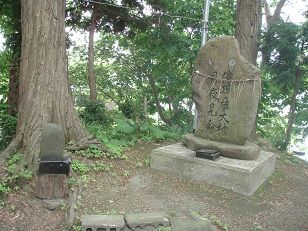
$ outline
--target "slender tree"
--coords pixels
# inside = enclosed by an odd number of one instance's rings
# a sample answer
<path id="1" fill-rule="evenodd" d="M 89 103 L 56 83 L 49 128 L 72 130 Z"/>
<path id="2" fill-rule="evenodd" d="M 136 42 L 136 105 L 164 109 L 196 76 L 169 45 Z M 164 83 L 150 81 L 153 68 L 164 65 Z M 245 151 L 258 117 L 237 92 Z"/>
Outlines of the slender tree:
<path id="1" fill-rule="evenodd" d="M 94 38 L 95 30 L 97 26 L 98 15 L 99 5 L 96 3 L 94 3 L 91 16 L 89 31 L 89 36 L 88 55 L 88 81 L 90 92 L 90 98 L 93 102 L 97 100 L 97 94 L 96 79 L 94 65 Z"/>

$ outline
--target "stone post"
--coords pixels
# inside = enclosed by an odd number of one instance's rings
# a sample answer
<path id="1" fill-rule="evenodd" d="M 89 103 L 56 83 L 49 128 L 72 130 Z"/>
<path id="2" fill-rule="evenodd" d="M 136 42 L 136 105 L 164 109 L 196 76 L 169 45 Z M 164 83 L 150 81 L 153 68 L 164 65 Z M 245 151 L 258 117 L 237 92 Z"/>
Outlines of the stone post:
<path id="1" fill-rule="evenodd" d="M 70 165 L 70 161 L 68 157 L 64 157 L 63 152 L 65 144 L 65 139 L 63 129 L 56 124 L 48 123 L 42 129 L 41 137 L 40 158 L 38 174 L 35 180 L 35 194 L 37 198 L 50 200 L 57 199 L 62 199 L 68 196 L 67 176 L 69 173 Z"/>

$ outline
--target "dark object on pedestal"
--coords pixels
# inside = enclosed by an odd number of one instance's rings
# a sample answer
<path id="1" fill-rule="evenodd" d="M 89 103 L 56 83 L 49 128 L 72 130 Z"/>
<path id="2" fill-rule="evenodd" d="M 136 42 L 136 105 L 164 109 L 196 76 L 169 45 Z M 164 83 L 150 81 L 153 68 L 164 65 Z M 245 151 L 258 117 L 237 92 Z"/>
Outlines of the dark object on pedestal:
<path id="1" fill-rule="evenodd" d="M 70 164 L 71 162 L 69 157 L 45 157 L 41 159 L 39 163 L 39 175 L 46 174 L 63 174 L 68 175 L 70 171 Z"/>
<path id="2" fill-rule="evenodd" d="M 196 151 L 196 157 L 199 158 L 207 159 L 211 160 L 215 160 L 220 156 L 220 152 L 218 150 L 206 149 L 200 149 Z"/>

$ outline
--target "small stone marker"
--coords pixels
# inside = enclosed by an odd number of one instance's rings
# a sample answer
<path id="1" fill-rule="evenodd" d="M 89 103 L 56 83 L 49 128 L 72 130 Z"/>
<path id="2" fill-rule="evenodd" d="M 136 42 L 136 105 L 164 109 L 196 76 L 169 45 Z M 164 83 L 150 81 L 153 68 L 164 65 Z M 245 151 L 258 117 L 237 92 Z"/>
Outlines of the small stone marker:
<path id="1" fill-rule="evenodd" d="M 223 36 L 208 41 L 201 49 L 195 64 L 195 70 L 192 76 L 192 88 L 193 100 L 195 103 L 198 114 L 195 135 L 196 137 L 211 141 L 242 146 L 248 145 L 247 142 L 252 130 L 256 117 L 258 104 L 261 93 L 261 85 L 260 70 L 245 59 L 240 53 L 238 42 L 235 38 L 228 36 Z M 233 158 L 239 158 L 239 155 L 233 155 L 232 152 L 228 153 L 224 153 L 218 148 L 210 147 L 207 143 L 200 148 L 217 149 L 221 151 L 221 155 Z M 260 150 L 256 149 L 254 155 L 244 156 L 243 159 L 257 159 Z M 182 142 L 191 149 L 191 137 L 186 137 Z"/>
<path id="2" fill-rule="evenodd" d="M 172 231 L 216 231 L 216 230 L 213 226 L 210 221 L 202 219 L 196 218 L 183 218 L 173 217 L 175 218 L 171 218 L 171 225 Z"/>
<path id="3" fill-rule="evenodd" d="M 103 231 L 127 231 L 126 226 L 123 215 L 83 215 L 81 218 L 82 231 L 98 231 L 96 230 Z"/>
<path id="4" fill-rule="evenodd" d="M 163 213 L 141 213 L 139 214 L 129 214 L 125 215 L 125 218 L 127 226 L 133 231 L 158 231 L 162 227 L 166 227 L 170 225 L 169 220 L 167 215 Z"/>
<path id="5" fill-rule="evenodd" d="M 50 158 L 50 157 L 58 159 L 63 157 L 63 152 L 65 145 L 65 140 L 64 133 L 62 128 L 56 124 L 50 123 L 49 123 L 42 127 L 41 136 L 41 143 L 40 152 L 41 150 L 40 157 L 41 159 L 46 158 Z"/>
<path id="6" fill-rule="evenodd" d="M 70 162 L 69 158 L 63 156 L 63 152 L 65 144 L 65 139 L 63 129 L 56 124 L 48 123 L 42 128 L 41 139 L 40 157 L 39 170 L 39 174 L 36 179 L 35 186 L 35 193 L 38 198 L 51 200 L 56 199 L 62 199 L 66 197 L 68 193 L 68 189 L 66 181 L 67 176 L 69 172 L 69 168 Z"/>

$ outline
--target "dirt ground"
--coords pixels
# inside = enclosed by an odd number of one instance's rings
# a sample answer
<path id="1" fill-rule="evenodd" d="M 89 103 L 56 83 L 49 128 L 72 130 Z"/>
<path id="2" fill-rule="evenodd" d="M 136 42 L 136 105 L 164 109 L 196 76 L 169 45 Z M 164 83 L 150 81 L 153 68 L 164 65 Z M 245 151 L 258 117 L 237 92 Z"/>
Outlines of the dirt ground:
<path id="1" fill-rule="evenodd" d="M 150 151 L 167 143 L 140 143 L 126 151 L 127 160 L 120 160 L 100 159 L 106 163 L 112 164 L 111 171 L 105 172 L 92 170 L 86 177 L 80 177 L 80 182 L 73 187 L 78 194 L 74 208 L 77 221 L 82 214 L 118 214 L 157 211 L 167 212 L 175 216 L 200 216 L 209 218 L 221 230 L 246 231 L 255 230 L 278 231 L 308 231 L 308 162 L 293 163 L 283 157 L 278 158 L 276 170 L 272 177 L 264 184 L 258 190 L 252 197 L 245 196 L 213 186 L 181 179 L 174 176 L 169 176 L 152 170 L 148 167 Z M 51 211 L 42 207 L 40 201 L 34 197 L 33 183 L 20 190 L 10 194 L 6 200 L 6 205 L 0 209 L 0 231 L 17 231 L 64 230 L 68 227 L 67 223 L 69 207 L 68 202 L 55 211 Z"/>

